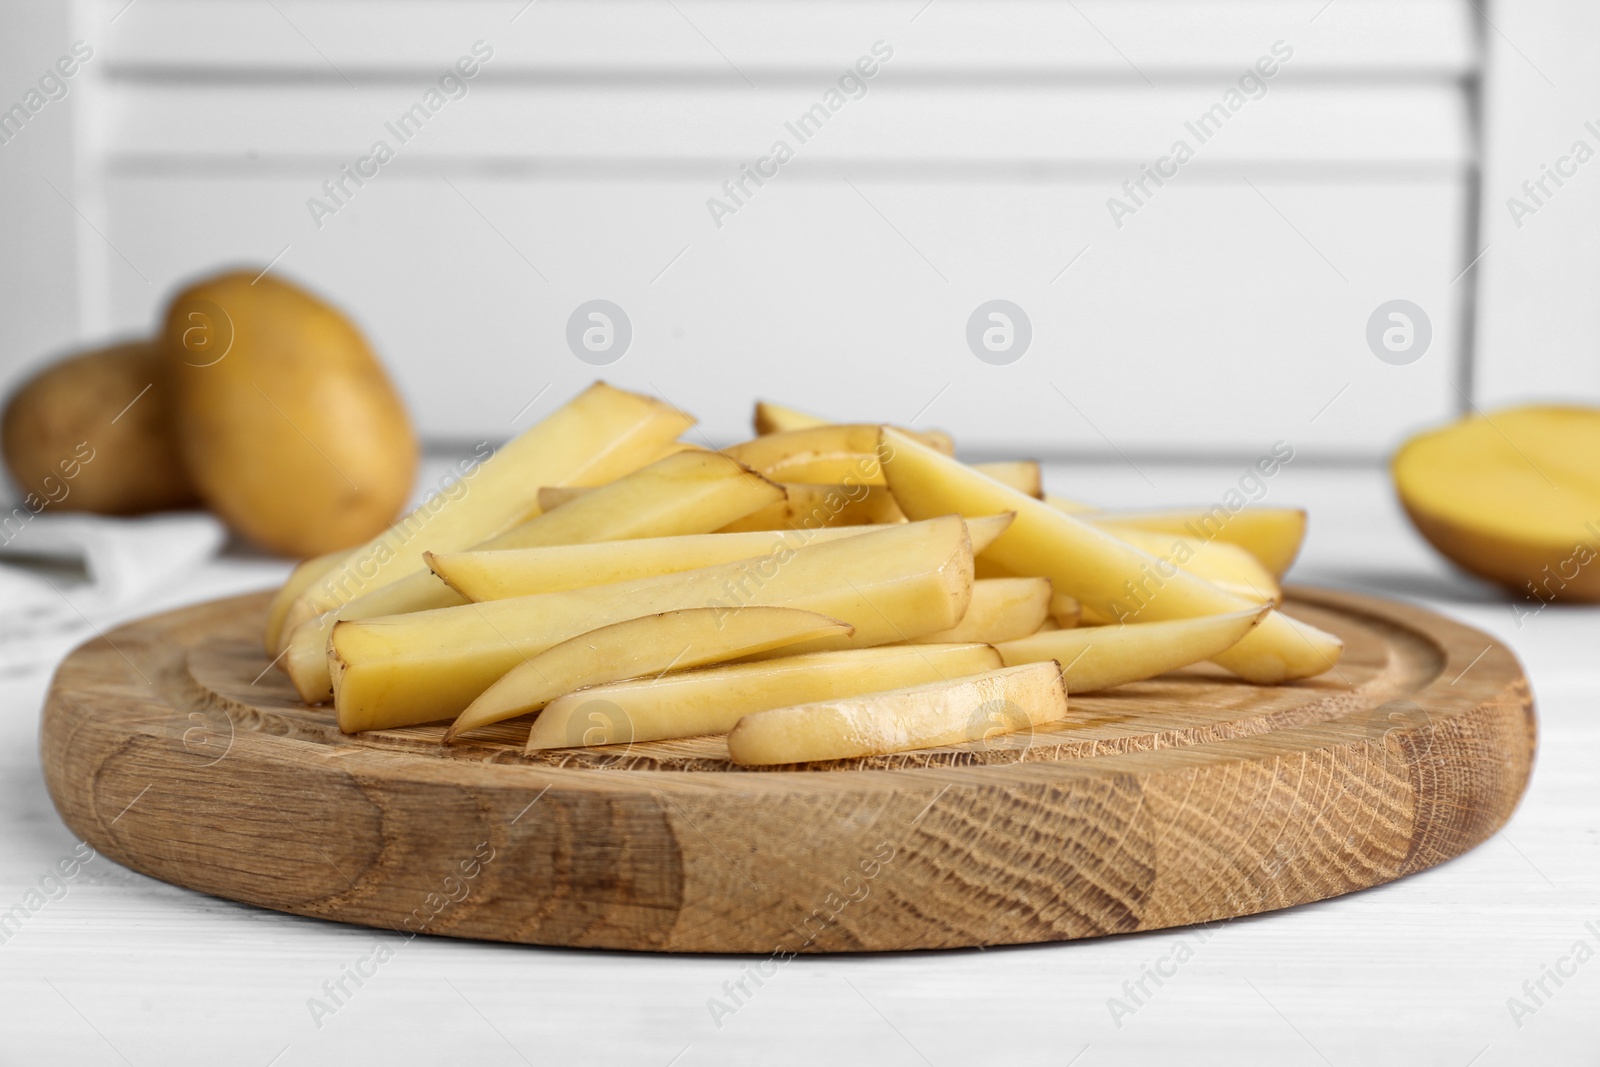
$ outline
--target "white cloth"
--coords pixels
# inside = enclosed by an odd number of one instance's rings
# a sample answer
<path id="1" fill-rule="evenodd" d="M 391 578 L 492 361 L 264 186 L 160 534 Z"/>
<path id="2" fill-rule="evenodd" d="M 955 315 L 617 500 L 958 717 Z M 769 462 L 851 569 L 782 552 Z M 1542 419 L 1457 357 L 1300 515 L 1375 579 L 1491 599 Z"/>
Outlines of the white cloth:
<path id="1" fill-rule="evenodd" d="M 0 539 L 0 675 L 37 670 L 44 649 L 58 645 L 63 637 L 89 633 L 123 615 L 175 576 L 191 571 L 215 556 L 226 540 L 225 530 L 213 516 L 202 512 L 175 512 L 137 518 L 122 518 L 44 511 Z"/>

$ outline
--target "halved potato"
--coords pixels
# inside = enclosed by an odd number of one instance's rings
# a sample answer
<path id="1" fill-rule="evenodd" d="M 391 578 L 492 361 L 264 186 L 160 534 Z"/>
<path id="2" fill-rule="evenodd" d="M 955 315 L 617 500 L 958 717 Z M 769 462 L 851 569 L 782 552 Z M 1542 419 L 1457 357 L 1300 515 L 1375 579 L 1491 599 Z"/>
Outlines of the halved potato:
<path id="1" fill-rule="evenodd" d="M 999 653 L 987 644 L 890 646 L 811 653 L 714 667 L 593 687 L 554 699 L 535 719 L 525 748 L 530 750 L 657 740 L 728 732 L 745 714 L 793 704 L 835 699 L 991 671 L 1003 666 Z"/>
<path id="2" fill-rule="evenodd" d="M 729 755 L 735 763 L 752 766 L 787 764 L 869 756 L 975 741 L 1064 719 L 1068 711 L 1068 696 L 1059 665 L 1051 662 L 1006 668 L 968 677 L 836 700 L 772 709 L 747 715 L 736 724 L 728 736 Z"/>
<path id="3" fill-rule="evenodd" d="M 684 608 L 709 607 L 729 612 L 751 605 L 788 606 L 816 612 L 854 624 L 855 632 L 808 642 L 793 652 L 868 646 L 909 639 L 954 625 L 965 613 L 971 597 L 971 550 L 964 523 L 953 515 L 928 522 L 905 524 L 756 559 L 633 581 L 336 624 L 330 643 L 335 705 L 341 729 L 347 732 L 412 724 L 456 716 L 493 683 L 519 663 L 564 640 L 617 621 Z"/>
<path id="4" fill-rule="evenodd" d="M 513 668 L 471 703 L 444 734 L 446 743 L 461 732 L 539 710 L 556 697 L 589 686 L 718 663 L 812 639 L 850 634 L 852 626 L 813 612 L 783 607 L 755 606 L 726 611 L 716 608 L 688 608 L 614 623 L 561 642 Z"/>
<path id="5" fill-rule="evenodd" d="M 1399 498 L 1417 530 L 1438 551 L 1471 574 L 1510 587 L 1522 600 L 1521 612 L 1530 614 L 1552 600 L 1600 601 L 1600 566 L 1593 561 L 1600 552 L 1600 409 L 1572 406 L 1531 406 L 1478 415 L 1410 439 L 1395 455 L 1391 469 Z"/>
<path id="6" fill-rule="evenodd" d="M 1052 594 L 1050 580 L 1045 578 L 1000 578 L 975 581 L 971 603 L 962 621 L 952 628 L 916 639 L 916 643 L 963 643 L 972 642 L 995 643 L 1033 634 L 1048 616 Z"/>
<path id="7" fill-rule="evenodd" d="M 1008 666 L 1051 660 L 1059 662 L 1070 694 L 1093 691 L 1142 680 L 1213 658 L 1239 643 L 1271 610 L 1260 608 L 1231 613 L 1180 620 L 1048 631 L 994 645 Z"/>
<path id="8" fill-rule="evenodd" d="M 1261 606 L 1136 549 L 1112 534 L 1003 485 L 886 427 L 883 458 L 889 486 L 909 518 L 953 513 L 975 516 L 1013 509 L 1018 518 L 984 555 L 1015 573 L 1050 577 L 1058 590 L 1079 599 L 1085 610 L 1115 621 L 1156 621 L 1244 611 Z M 1234 647 L 1216 658 L 1216 662 L 1252 682 L 1271 684 L 1320 674 L 1335 665 L 1344 647 L 1338 638 L 1274 611 Z"/>

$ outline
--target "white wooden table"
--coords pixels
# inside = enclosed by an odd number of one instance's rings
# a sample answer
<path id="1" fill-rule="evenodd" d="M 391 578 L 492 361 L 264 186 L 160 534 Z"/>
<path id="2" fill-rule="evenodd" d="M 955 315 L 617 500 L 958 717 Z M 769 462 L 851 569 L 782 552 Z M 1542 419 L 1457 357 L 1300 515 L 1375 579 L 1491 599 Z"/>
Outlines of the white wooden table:
<path id="1" fill-rule="evenodd" d="M 1204 1063 L 1486 1065 L 1597 1063 L 1600 1051 L 1600 728 L 1592 706 L 1600 684 L 1600 609 L 1548 608 L 1519 626 L 1502 596 L 1452 574 L 1408 529 L 1380 470 L 1289 467 L 1272 483 L 1269 500 L 1312 508 L 1311 538 L 1295 579 L 1418 600 L 1508 640 L 1525 662 L 1537 694 L 1542 746 L 1529 795 L 1506 831 L 1464 857 L 1391 885 L 1306 907 L 1212 926 L 1072 943 L 989 950 L 791 960 L 718 1026 L 706 1003 L 742 977 L 747 960 L 545 949 L 393 935 L 257 910 L 162 884 L 96 857 L 0 946 L 0 1064 L 266 1064 L 612 1062 L 649 1065 L 725 1063 L 1030 1064 Z M 52 662 L 0 682 L 0 913 L 22 899 L 77 843 L 53 812 L 37 766 L 37 713 Z M 1054 487 L 1109 504 L 1215 500 L 1243 469 L 1141 465 L 1146 481 L 1125 466 L 1051 471 Z M 282 566 L 235 557 L 208 567 L 155 608 L 272 583 Z M 394 953 L 331 1014 L 315 1019 L 307 1002 L 382 945 Z M 1184 955 L 1176 975 L 1119 1019 L 1107 1006 L 1158 957 Z M 1556 966 L 1570 973 L 1535 1003 L 1524 988 Z M 1534 1009 L 1514 1018 L 1509 997 Z"/>

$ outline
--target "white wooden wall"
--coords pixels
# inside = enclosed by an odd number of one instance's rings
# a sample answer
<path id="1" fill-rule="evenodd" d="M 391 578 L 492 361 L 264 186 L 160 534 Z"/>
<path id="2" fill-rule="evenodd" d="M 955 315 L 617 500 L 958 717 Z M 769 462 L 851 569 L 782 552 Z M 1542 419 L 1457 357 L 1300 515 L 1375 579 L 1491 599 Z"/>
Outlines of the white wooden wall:
<path id="1" fill-rule="evenodd" d="M 151 328 L 166 293 L 184 277 L 222 263 L 266 264 L 321 289 L 356 315 L 395 372 L 429 437 L 503 436 L 530 399 L 550 388 L 521 421 L 595 376 L 660 393 L 700 415 L 714 440 L 739 437 L 755 394 L 830 413 L 942 426 L 983 450 L 1144 455 L 1253 454 L 1283 438 L 1304 455 L 1378 457 L 1410 429 L 1453 415 L 1463 400 L 1477 163 L 1472 105 L 1480 62 L 1476 14 L 1470 0 L 973 0 L 737 3 L 732 0 L 406 0 L 83 0 L 60 15 L 14 0 L 28 40 L 1 35 L 8 101 L 75 38 L 96 48 L 67 101 L 49 106 L 0 155 L 0 189 L 12 201 L 3 276 L 9 291 L 0 362 L 13 375 L 69 339 Z M 385 131 L 476 40 L 494 48 L 481 73 L 319 230 L 305 202 Z M 594 297 L 620 304 L 634 326 L 630 351 L 599 372 L 567 351 L 568 315 Z M 1031 349 L 1008 367 L 980 362 L 965 341 L 968 315 L 994 297 L 1019 304 L 1033 323 Z M 1434 328 L 1430 351 L 1405 367 L 1379 361 L 1366 344 L 1368 315 L 1393 298 L 1421 305 Z M 1279 40 L 1294 50 L 1268 85 L 1203 146 L 1185 128 Z M 783 129 L 880 40 L 894 54 L 806 145 Z M 719 228 L 705 205 L 725 180 L 782 136 L 797 157 Z M 1196 158 L 1118 229 L 1106 199 L 1182 137 Z"/>

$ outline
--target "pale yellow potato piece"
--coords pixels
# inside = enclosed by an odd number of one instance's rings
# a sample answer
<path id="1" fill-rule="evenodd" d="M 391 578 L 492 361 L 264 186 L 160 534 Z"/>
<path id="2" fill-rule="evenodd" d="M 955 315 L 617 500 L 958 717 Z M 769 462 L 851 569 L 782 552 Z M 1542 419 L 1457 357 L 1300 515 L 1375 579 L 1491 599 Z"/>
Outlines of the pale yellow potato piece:
<path id="1" fill-rule="evenodd" d="M 969 465 L 994 479 L 1037 499 L 1043 497 L 1042 474 L 1040 464 L 1036 461 L 1026 460 L 973 463 Z"/>
<path id="2" fill-rule="evenodd" d="M 1249 552 L 1278 580 L 1287 573 L 1301 549 L 1307 528 L 1306 510 L 1295 508 L 1247 507 L 1231 512 L 1221 504 L 1206 509 L 1143 511 L 1091 511 L 1081 515 L 1088 522 L 1120 529 L 1131 528 L 1176 535 L 1195 540 L 1231 544 Z"/>
<path id="3" fill-rule="evenodd" d="M 852 626 L 817 613 L 783 607 L 755 606 L 726 611 L 716 608 L 688 608 L 614 623 L 561 642 L 513 668 L 478 697 L 447 730 L 443 740 L 448 742 L 461 732 L 538 710 L 557 697 L 588 686 L 719 663 L 817 638 L 850 634 Z"/>
<path id="4" fill-rule="evenodd" d="M 1061 629 L 1071 629 L 1077 627 L 1082 620 L 1082 604 L 1075 598 L 1063 593 L 1053 592 L 1050 607 L 1051 620 Z"/>
<path id="5" fill-rule="evenodd" d="M 538 516 L 475 547 L 482 549 L 507 549 L 701 533 L 781 498 L 782 489 L 716 452 L 687 451 L 671 455 L 586 494 L 581 500 Z M 313 704 L 332 697 L 328 639 L 336 622 L 461 605 L 465 600 L 426 570 L 378 588 L 300 626 L 290 636 L 284 666 L 302 699 Z"/>
<path id="6" fill-rule="evenodd" d="M 1161 532 L 1097 522 L 1093 524 L 1156 558 L 1170 561 L 1189 573 L 1257 602 L 1280 601 L 1283 595 L 1275 577 L 1255 556 L 1235 545 L 1218 541 L 1207 541 Z"/>
<path id="7" fill-rule="evenodd" d="M 978 580 L 974 583 L 972 600 L 964 617 L 955 627 L 916 639 L 916 643 L 960 643 L 975 642 L 992 643 L 1009 640 L 1034 633 L 1048 616 L 1052 595 L 1051 582 L 1046 578 L 1026 577 Z"/>
<path id="8" fill-rule="evenodd" d="M 994 645 L 1008 666 L 1051 660 L 1060 663 L 1069 693 L 1088 692 L 1139 681 L 1216 657 L 1243 639 L 1271 610 L 1265 608 L 1180 620 L 1048 631 Z"/>
<path id="9" fill-rule="evenodd" d="M 742 766 L 763 766 L 871 756 L 975 741 L 1064 719 L 1068 712 L 1068 696 L 1059 665 L 1052 662 L 1010 667 L 969 677 L 841 699 L 773 709 L 749 714 L 737 723 L 727 737 L 731 759 Z"/>
<path id="10" fill-rule="evenodd" d="M 1087 513 L 1092 513 L 1098 510 L 1094 506 L 1054 494 L 1046 493 L 1041 497 L 1048 505 L 1057 510 L 1067 514 L 1081 515 Z"/>
<path id="11" fill-rule="evenodd" d="M 539 489 L 536 496 L 541 513 L 547 513 L 562 505 L 591 492 L 594 487 L 568 486 L 569 487 L 547 486 Z"/>
<path id="12" fill-rule="evenodd" d="M 767 558 L 742 561 L 639 580 L 337 624 L 330 640 L 334 697 L 340 728 L 348 732 L 413 724 L 455 716 L 515 665 L 559 642 L 613 622 L 682 608 L 711 607 L 729 611 L 748 605 L 788 606 L 816 612 L 854 624 L 854 633 L 805 642 L 793 652 L 869 646 L 910 639 L 954 625 L 964 615 L 971 598 L 972 556 L 964 523 L 953 515 L 930 521 L 885 528 Z"/>
<path id="13" fill-rule="evenodd" d="M 294 602 L 316 581 L 330 571 L 348 555 L 348 550 L 339 550 L 305 560 L 297 565 L 275 595 L 269 606 L 264 635 L 264 646 L 269 656 L 277 657 L 283 650 L 282 632 L 285 619 Z"/>
<path id="14" fill-rule="evenodd" d="M 753 426 L 756 435 L 765 435 L 792 430 L 805 429 L 834 424 L 834 421 L 768 402 L 758 401 L 755 406 Z M 954 442 L 948 434 L 940 430 L 906 431 L 925 443 L 945 455 L 954 455 Z"/>
<path id="15" fill-rule="evenodd" d="M 793 704 L 835 699 L 981 673 L 1003 667 L 999 652 L 987 644 L 892 646 L 811 653 L 715 667 L 593 687 L 556 698 L 535 719 L 526 745 L 527 751 L 665 739 L 727 733 L 745 714 Z"/>
<path id="16" fill-rule="evenodd" d="M 1246 611 L 1259 605 L 1142 552 L 1112 534 L 1003 485 L 891 429 L 884 428 L 884 467 L 892 491 L 910 519 L 953 513 L 972 516 L 1015 510 L 1018 518 L 984 555 L 1014 573 L 1049 576 L 1058 590 L 1078 599 L 1086 611 L 1116 621 L 1147 622 Z M 1321 674 L 1336 664 L 1344 646 L 1338 638 L 1274 611 L 1234 647 L 1216 657 L 1216 662 L 1253 683 L 1272 684 Z"/>
<path id="17" fill-rule="evenodd" d="M 573 484 L 581 480 L 608 481 L 636 469 L 695 421 L 668 404 L 597 382 L 490 456 L 457 483 L 460 493 L 438 493 L 367 544 L 359 547 L 307 589 L 285 614 L 283 633 L 290 634 L 303 623 L 383 585 L 425 570 L 421 551 L 450 551 L 472 547 L 537 514 L 536 492 L 540 486 Z"/>
<path id="18" fill-rule="evenodd" d="M 741 560 L 770 557 L 813 544 L 820 544 L 872 531 L 869 526 L 828 529 L 721 533 L 512 549 L 501 549 L 428 556 L 429 566 L 437 576 L 467 599 L 484 601 L 578 588 L 686 571 Z M 1012 520 L 1009 514 L 965 521 L 974 553 L 991 544 Z"/>
<path id="19" fill-rule="evenodd" d="M 880 486 L 885 485 L 877 454 L 879 427 L 875 424 L 828 424 L 760 436 L 728 448 L 723 452 L 776 481 L 854 486 Z"/>
<path id="20" fill-rule="evenodd" d="M 885 487 L 859 485 L 813 485 L 798 483 L 784 483 L 786 498 L 726 525 L 721 532 L 743 532 L 904 523 L 905 519 L 893 497 Z"/>

